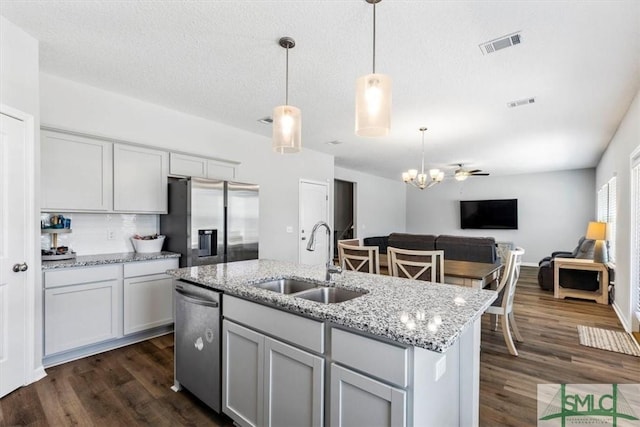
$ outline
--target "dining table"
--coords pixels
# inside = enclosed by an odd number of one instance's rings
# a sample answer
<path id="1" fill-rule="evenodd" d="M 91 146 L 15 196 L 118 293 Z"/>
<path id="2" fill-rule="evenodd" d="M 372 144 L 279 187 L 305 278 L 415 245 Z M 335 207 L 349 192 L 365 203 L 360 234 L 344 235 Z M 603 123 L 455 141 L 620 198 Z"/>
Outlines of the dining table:
<path id="1" fill-rule="evenodd" d="M 488 263 L 454 260 L 444 260 L 444 282 L 448 284 L 452 284 L 465 286 L 479 289 L 486 288 L 497 287 L 502 264 L 500 262 L 494 263 Z"/>

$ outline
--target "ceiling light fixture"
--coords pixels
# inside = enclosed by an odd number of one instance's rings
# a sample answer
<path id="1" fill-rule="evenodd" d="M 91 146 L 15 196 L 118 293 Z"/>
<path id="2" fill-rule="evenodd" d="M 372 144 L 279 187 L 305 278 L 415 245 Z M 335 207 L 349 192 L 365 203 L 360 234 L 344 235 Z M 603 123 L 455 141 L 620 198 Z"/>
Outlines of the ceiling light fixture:
<path id="1" fill-rule="evenodd" d="M 418 131 L 422 132 L 422 157 L 421 170 L 420 174 L 415 168 L 402 173 L 402 177 L 404 182 L 412 185 L 422 190 L 426 188 L 429 188 L 441 182 L 444 178 L 444 173 L 438 169 L 433 169 L 429 170 L 429 181 L 424 169 L 424 154 L 425 150 L 424 139 L 424 133 L 427 129 L 426 127 L 421 127 Z"/>
<path id="2" fill-rule="evenodd" d="M 387 75 L 376 73 L 375 65 L 376 31 L 376 4 L 382 0 L 364 0 L 368 3 L 373 5 L 373 65 L 372 74 L 365 75 L 358 78 L 356 84 L 356 115 L 355 132 L 357 136 L 375 137 L 388 135 L 390 130 L 391 102 L 391 78 Z"/>
<path id="3" fill-rule="evenodd" d="M 288 100 L 289 60 L 289 50 L 295 46 L 294 38 L 286 37 L 279 38 L 279 45 L 286 49 L 286 81 L 285 104 L 274 108 L 273 113 L 273 150 L 280 153 L 296 153 L 301 151 L 301 113 L 299 108 L 289 105 Z"/>

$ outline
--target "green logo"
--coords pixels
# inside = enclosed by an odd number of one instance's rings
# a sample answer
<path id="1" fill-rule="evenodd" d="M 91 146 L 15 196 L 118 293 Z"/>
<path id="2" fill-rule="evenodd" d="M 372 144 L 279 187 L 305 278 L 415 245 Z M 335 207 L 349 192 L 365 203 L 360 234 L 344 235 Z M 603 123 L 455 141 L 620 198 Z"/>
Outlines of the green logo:
<path id="1" fill-rule="evenodd" d="M 558 385 L 548 384 L 538 385 L 538 421 L 556 421 L 552 424 L 539 422 L 539 425 L 555 425 L 559 422 L 562 427 L 566 427 L 568 423 L 572 425 L 607 425 L 615 427 L 626 425 L 640 425 L 634 422 L 640 420 L 636 415 L 638 408 L 637 398 L 630 402 L 617 384 L 585 384 L 575 385 L 561 384 L 549 400 L 551 394 Z M 541 407 L 542 400 L 549 403 L 545 407 Z"/>

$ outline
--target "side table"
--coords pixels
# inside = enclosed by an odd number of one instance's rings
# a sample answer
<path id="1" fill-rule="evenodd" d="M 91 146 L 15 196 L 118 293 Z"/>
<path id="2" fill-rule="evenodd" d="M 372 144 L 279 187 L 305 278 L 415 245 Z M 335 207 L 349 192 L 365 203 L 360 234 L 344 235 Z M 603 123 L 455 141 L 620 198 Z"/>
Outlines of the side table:
<path id="1" fill-rule="evenodd" d="M 603 304 L 608 304 L 608 291 L 609 275 L 607 265 L 602 263 L 597 263 L 592 260 L 569 258 L 554 258 L 554 298 L 561 298 L 570 297 L 594 300 L 598 303 Z M 566 288 L 562 287 L 559 280 L 560 274 L 560 269 L 586 270 L 599 272 L 599 289 L 595 291 L 587 291 L 578 289 Z"/>

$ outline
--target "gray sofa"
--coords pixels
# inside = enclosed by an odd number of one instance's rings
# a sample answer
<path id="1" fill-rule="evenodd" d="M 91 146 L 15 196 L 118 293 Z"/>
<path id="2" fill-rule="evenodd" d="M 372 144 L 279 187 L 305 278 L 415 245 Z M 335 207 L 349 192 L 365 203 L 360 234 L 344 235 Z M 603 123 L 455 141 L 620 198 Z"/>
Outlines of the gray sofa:
<path id="1" fill-rule="evenodd" d="M 497 259 L 495 239 L 490 237 L 472 237 L 445 235 L 430 235 L 399 233 L 393 233 L 388 236 L 370 237 L 362 239 L 365 246 L 378 246 L 380 254 L 380 266 L 388 266 L 386 254 L 389 246 L 403 249 L 418 250 L 444 250 L 444 254 L 445 260 L 456 260 L 489 263 L 495 263 Z"/>

